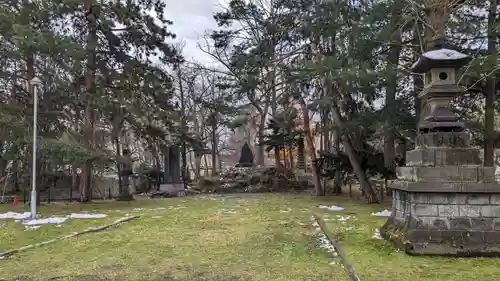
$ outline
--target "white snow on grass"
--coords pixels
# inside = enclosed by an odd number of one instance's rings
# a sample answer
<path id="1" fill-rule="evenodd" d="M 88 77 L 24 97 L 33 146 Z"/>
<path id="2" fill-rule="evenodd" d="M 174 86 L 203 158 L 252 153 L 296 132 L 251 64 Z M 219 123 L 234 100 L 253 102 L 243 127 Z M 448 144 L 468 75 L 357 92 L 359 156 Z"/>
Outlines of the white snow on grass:
<path id="1" fill-rule="evenodd" d="M 318 246 L 323 249 L 332 254 L 335 258 L 338 254 L 335 249 L 335 248 L 330 242 L 324 233 L 320 232 L 318 235 Z"/>
<path id="2" fill-rule="evenodd" d="M 319 208 L 321 209 L 325 209 L 331 211 L 341 211 L 345 209 L 342 207 L 336 206 L 334 205 L 330 206 L 320 205 Z"/>
<path id="3" fill-rule="evenodd" d="M 391 211 L 385 210 L 383 210 L 383 211 L 375 213 L 372 213 L 373 216 L 384 217 L 390 217 L 392 215 Z"/>
<path id="4" fill-rule="evenodd" d="M 349 220 L 354 218 L 354 217 L 349 215 L 345 216 L 343 216 L 337 215 L 336 218 L 336 220 L 342 223 L 346 223 Z"/>
<path id="5" fill-rule="evenodd" d="M 381 236 L 380 231 L 379 229 L 375 229 L 374 233 L 372 237 L 374 239 L 379 240 L 383 240 L 383 237 Z"/>
<path id="6" fill-rule="evenodd" d="M 107 217 L 107 215 L 105 214 L 99 214 L 81 213 L 73 213 L 68 217 L 75 219 L 99 219 Z"/>
<path id="7" fill-rule="evenodd" d="M 39 229 L 40 227 L 40 225 L 30 225 L 32 226 L 28 225 L 25 225 L 25 229 L 27 230 L 34 229 Z"/>
<path id="8" fill-rule="evenodd" d="M 0 214 L 0 219 L 14 219 L 16 223 L 22 220 L 22 224 L 24 225 L 26 229 L 36 229 L 40 228 L 40 225 L 49 224 L 54 224 L 59 225 L 69 219 L 99 219 L 104 218 L 108 215 L 102 214 L 91 214 L 86 212 L 78 213 L 73 213 L 69 215 L 65 216 L 57 216 L 46 218 L 30 219 L 30 213 L 28 212 L 22 213 L 9 212 Z"/>
<path id="9" fill-rule="evenodd" d="M 68 217 L 52 217 L 48 218 L 31 220 L 24 221 L 23 224 L 26 226 L 32 226 L 46 224 L 58 224 L 62 223 L 68 219 Z"/>
<path id="10" fill-rule="evenodd" d="M 31 215 L 30 212 L 19 213 L 13 212 L 9 212 L 1 214 L 0 215 L 0 219 L 7 219 L 22 220 L 30 218 Z"/>

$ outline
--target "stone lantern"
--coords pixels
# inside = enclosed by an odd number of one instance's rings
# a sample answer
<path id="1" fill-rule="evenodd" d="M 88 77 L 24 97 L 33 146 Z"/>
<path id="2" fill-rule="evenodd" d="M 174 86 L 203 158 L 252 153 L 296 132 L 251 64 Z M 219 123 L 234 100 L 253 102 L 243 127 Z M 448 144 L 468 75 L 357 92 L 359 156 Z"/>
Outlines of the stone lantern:
<path id="1" fill-rule="evenodd" d="M 413 67 L 413 72 L 425 74 L 424 89 L 418 96 L 422 101 L 422 109 L 418 124 L 419 133 L 416 139 L 416 148 L 406 153 L 407 166 L 397 168 L 398 179 L 389 184 L 393 191 L 392 215 L 381 229 L 381 233 L 384 238 L 411 255 L 432 255 L 475 256 L 500 255 L 500 185 L 496 182 L 493 167 L 484 167 L 479 157 L 479 149 L 469 147 L 469 136 L 463 123 L 453 111 L 450 100 L 465 91 L 457 84 L 457 70 L 469 62 L 469 56 L 453 50 L 440 48 L 423 54 Z"/>
<path id="2" fill-rule="evenodd" d="M 424 89 L 418 96 L 422 102 L 422 110 L 418 125 L 419 133 L 442 131 L 464 131 L 464 124 L 458 120 L 451 107 L 451 101 L 455 96 L 464 92 L 464 89 L 458 86 L 457 81 L 459 68 L 470 62 L 470 58 L 466 55 L 450 49 L 438 49 L 423 54 L 421 58 L 413 66 L 413 73 L 424 73 Z"/>

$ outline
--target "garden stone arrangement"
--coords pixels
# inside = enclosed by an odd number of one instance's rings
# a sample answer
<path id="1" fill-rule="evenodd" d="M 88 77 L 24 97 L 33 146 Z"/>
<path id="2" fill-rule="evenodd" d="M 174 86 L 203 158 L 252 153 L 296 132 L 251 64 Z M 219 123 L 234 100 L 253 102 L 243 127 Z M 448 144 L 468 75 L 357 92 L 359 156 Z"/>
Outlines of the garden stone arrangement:
<path id="1" fill-rule="evenodd" d="M 410 255 L 488 256 L 500 256 L 500 185 L 495 182 L 494 167 L 482 167 L 478 149 L 469 147 L 469 137 L 464 125 L 454 113 L 450 105 L 452 98 L 464 90 L 457 85 L 457 70 L 470 60 L 467 56 L 453 50 L 445 49 L 438 49 L 423 54 L 422 58 L 413 66 L 413 72 L 425 74 L 425 89 L 418 95 L 422 100 L 423 108 L 418 125 L 419 133 L 416 139 L 416 148 L 412 151 L 407 152 L 407 167 L 398 167 L 398 179 L 390 184 L 393 191 L 393 206 L 391 216 L 380 231 L 382 236 Z"/>

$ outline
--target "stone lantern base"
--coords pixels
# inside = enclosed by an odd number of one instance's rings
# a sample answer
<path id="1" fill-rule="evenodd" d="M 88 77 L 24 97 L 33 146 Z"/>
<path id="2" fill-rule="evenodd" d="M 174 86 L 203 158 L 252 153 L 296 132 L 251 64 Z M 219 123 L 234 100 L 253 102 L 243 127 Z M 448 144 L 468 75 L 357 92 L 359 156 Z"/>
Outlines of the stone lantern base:
<path id="1" fill-rule="evenodd" d="M 475 256 L 500 256 L 500 186 L 495 180 L 494 167 L 482 167 L 478 149 L 468 147 L 468 135 L 459 132 L 421 134 L 417 139 L 417 149 L 407 152 L 408 166 L 398 168 L 398 179 L 390 184 L 393 189 L 393 202 L 392 215 L 381 229 L 381 234 L 384 238 L 411 255 Z"/>

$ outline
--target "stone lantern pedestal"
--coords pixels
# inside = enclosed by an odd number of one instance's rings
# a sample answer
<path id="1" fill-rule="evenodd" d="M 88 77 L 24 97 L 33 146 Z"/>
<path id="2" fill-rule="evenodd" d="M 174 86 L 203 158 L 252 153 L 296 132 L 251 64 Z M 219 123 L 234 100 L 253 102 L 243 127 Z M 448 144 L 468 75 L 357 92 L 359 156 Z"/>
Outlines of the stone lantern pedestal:
<path id="1" fill-rule="evenodd" d="M 500 256 L 500 185 L 495 182 L 494 167 L 484 167 L 479 156 L 479 150 L 469 146 L 469 135 L 464 129 L 464 125 L 454 113 L 450 105 L 451 99 L 464 91 L 456 83 L 456 71 L 470 60 L 465 55 L 446 48 L 425 53 L 413 68 L 414 72 L 425 73 L 424 90 L 419 96 L 423 102 L 422 114 L 419 120 L 419 134 L 416 139 L 416 148 L 406 153 L 407 166 L 397 168 L 398 179 L 392 182 L 390 186 L 393 190 L 393 201 L 392 214 L 381 230 L 381 234 L 384 238 L 411 255 L 487 256 Z"/>

